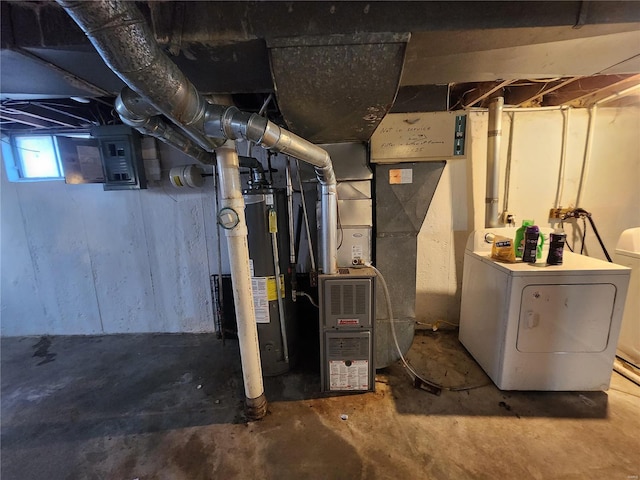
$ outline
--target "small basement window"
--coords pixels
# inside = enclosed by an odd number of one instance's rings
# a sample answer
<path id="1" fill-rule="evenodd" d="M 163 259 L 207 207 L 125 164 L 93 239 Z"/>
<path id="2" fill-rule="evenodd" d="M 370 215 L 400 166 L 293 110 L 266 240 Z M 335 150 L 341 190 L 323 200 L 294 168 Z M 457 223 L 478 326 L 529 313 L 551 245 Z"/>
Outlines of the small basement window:
<path id="1" fill-rule="evenodd" d="M 63 180 L 65 177 L 57 135 L 43 135 L 31 134 L 29 135 L 11 135 L 2 137 L 2 153 L 9 181 L 16 182 L 54 180 Z M 87 133 L 75 133 L 62 135 L 83 138 L 91 138 Z"/>
<path id="2" fill-rule="evenodd" d="M 40 135 L 36 136 L 19 136 L 13 137 L 14 149 L 14 159 L 21 178 L 26 179 L 52 179 L 64 177 L 62 167 L 57 150 L 57 145 L 54 137 L 49 135 Z"/>

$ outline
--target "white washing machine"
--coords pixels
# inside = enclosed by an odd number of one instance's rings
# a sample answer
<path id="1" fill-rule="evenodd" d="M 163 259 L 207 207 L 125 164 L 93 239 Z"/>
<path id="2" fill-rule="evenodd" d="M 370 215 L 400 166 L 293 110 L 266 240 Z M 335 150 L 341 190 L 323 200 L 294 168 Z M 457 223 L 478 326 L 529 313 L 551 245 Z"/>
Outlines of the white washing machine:
<path id="1" fill-rule="evenodd" d="M 485 240 L 486 234 L 492 233 L 514 238 L 515 228 L 497 228 L 476 231 L 469 237 L 465 251 L 459 338 L 461 342 L 501 390 L 583 391 L 608 389 L 630 276 L 629 268 L 573 253 L 565 249 L 563 266 L 547 266 L 545 262 L 547 251 L 543 251 L 543 258 L 534 264 L 519 262 L 513 264 L 496 262 L 490 258 L 491 244 Z M 551 229 L 541 227 L 541 232 L 547 236 Z"/>
<path id="2" fill-rule="evenodd" d="M 617 246 L 614 261 L 618 264 L 632 268 L 629 288 L 617 350 L 617 354 L 626 361 L 640 369 L 640 227 L 625 230 L 620 237 Z"/>

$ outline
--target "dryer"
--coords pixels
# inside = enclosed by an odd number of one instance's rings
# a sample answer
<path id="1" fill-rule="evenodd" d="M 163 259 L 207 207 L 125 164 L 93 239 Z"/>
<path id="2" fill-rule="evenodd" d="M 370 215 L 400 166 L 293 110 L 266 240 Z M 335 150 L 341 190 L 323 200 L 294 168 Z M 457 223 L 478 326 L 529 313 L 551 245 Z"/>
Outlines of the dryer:
<path id="1" fill-rule="evenodd" d="M 640 227 L 624 230 L 619 239 L 614 257 L 615 263 L 632 268 L 629 293 L 627 298 L 617 350 L 617 355 L 637 369 L 640 369 L 640 295 L 637 295 L 640 291 Z"/>
<path id="2" fill-rule="evenodd" d="M 563 265 L 549 266 L 544 262 L 547 253 L 536 264 L 496 262 L 490 258 L 491 244 L 486 239 L 489 232 L 513 238 L 516 232 L 514 228 L 491 228 L 477 231 L 470 235 L 465 249 L 459 340 L 501 390 L 583 391 L 608 389 L 630 276 L 630 269 L 597 259 L 565 251 Z M 547 236 L 551 229 L 541 227 L 541 232 Z"/>

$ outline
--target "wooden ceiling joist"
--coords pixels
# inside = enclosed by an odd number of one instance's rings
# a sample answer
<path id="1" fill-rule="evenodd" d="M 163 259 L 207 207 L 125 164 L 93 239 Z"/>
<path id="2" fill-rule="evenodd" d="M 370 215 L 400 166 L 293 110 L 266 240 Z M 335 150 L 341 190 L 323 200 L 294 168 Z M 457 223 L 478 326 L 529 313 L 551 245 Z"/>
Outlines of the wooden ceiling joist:
<path id="1" fill-rule="evenodd" d="M 606 97 L 636 84 L 640 83 L 640 75 L 598 75 L 600 76 L 583 77 L 562 89 L 554 91 L 552 95 L 545 96 L 544 104 L 550 106 L 555 106 L 566 105 L 576 107 L 587 107 Z"/>
<path id="2" fill-rule="evenodd" d="M 516 80 L 503 80 L 505 81 L 493 82 L 484 82 L 478 85 L 478 87 L 472 92 L 470 100 L 464 99 L 461 101 L 464 102 L 461 108 L 465 109 L 471 107 L 489 97 L 496 92 L 501 89 L 509 85 Z"/>
<path id="3" fill-rule="evenodd" d="M 521 86 L 513 86 L 509 90 L 509 92 L 505 99 L 505 103 L 519 107 L 531 106 L 530 104 L 537 101 L 537 103 L 542 104 L 544 96 L 550 93 L 563 88 L 581 78 L 582 77 L 577 76 L 559 80 L 551 81 L 546 84 Z"/>

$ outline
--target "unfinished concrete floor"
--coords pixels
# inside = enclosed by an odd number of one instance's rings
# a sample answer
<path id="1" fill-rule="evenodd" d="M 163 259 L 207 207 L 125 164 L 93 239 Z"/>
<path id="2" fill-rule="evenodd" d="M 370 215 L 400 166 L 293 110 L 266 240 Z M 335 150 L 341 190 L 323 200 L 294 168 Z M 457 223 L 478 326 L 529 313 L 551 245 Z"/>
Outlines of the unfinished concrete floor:
<path id="1" fill-rule="evenodd" d="M 242 406 L 243 390 L 236 342 L 227 340 L 225 347 L 214 335 L 140 335 L 92 337 L 11 338 L 2 339 L 1 442 L 2 480 L 109 479 L 492 479 L 637 479 L 640 472 L 640 387 L 615 373 L 608 392 L 502 392 L 497 390 L 458 342 L 455 331 L 417 334 L 409 358 L 420 371 L 447 385 L 486 384 L 480 388 L 461 392 L 445 391 L 438 397 L 413 388 L 399 364 L 379 372 L 376 393 L 327 397 L 320 396 L 318 372 L 304 370 L 265 380 L 270 412 L 261 422 L 245 422 Z"/>

